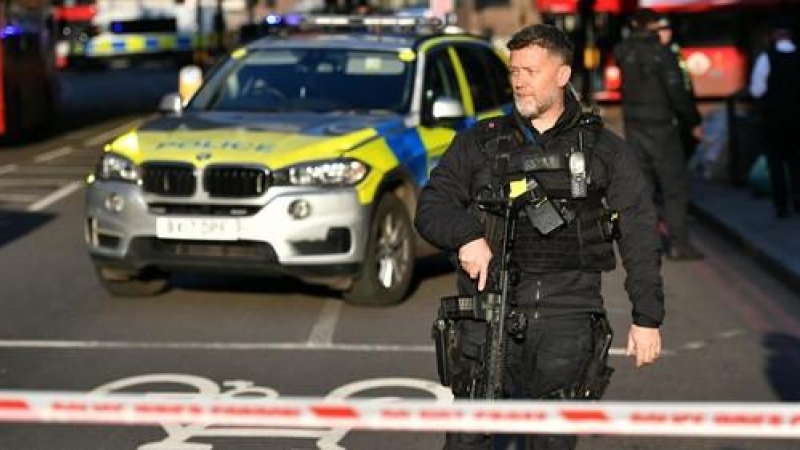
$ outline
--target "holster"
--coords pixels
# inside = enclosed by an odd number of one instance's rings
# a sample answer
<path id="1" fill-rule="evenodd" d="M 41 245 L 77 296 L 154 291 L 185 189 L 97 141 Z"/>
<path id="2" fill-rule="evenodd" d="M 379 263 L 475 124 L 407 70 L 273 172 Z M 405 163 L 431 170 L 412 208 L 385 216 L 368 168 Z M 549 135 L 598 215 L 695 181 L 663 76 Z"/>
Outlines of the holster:
<path id="1" fill-rule="evenodd" d="M 600 399 L 604 393 L 610 382 L 614 369 L 608 365 L 608 358 L 611 345 L 613 338 L 613 331 L 606 316 L 598 314 L 593 316 L 592 321 L 592 329 L 594 345 L 593 355 L 586 369 L 584 379 L 582 384 L 576 393 L 578 399 Z"/>
<path id="2" fill-rule="evenodd" d="M 446 318 L 440 308 L 439 313 L 432 326 L 432 335 L 435 345 L 437 368 L 440 381 L 443 386 L 451 386 L 452 378 L 451 356 L 455 350 L 456 342 L 456 328 L 453 320 Z"/>
<path id="3" fill-rule="evenodd" d="M 542 395 L 540 399 L 559 399 L 596 400 L 601 398 L 609 384 L 614 368 L 608 366 L 608 357 L 613 336 L 613 331 L 606 317 L 600 314 L 592 315 L 593 352 L 592 357 L 588 362 L 583 373 L 583 378 L 574 386 L 555 390 Z"/>

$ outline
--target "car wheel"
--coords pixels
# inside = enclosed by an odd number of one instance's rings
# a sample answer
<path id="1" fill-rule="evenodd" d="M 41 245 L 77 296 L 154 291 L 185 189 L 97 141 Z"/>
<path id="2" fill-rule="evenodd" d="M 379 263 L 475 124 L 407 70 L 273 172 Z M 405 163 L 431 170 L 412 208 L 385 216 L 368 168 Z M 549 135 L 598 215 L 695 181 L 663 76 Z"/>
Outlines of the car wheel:
<path id="1" fill-rule="evenodd" d="M 169 284 L 168 275 L 162 272 L 150 271 L 137 274 L 129 274 L 100 266 L 96 266 L 96 271 L 101 284 L 108 293 L 115 297 L 124 297 L 128 298 L 137 297 L 149 297 L 154 296 L 163 292 L 167 289 Z"/>
<path id="2" fill-rule="evenodd" d="M 348 291 L 344 292 L 344 298 L 348 303 L 369 306 L 384 306 L 398 303 L 405 299 L 412 278 L 415 260 L 413 231 L 409 213 L 405 205 L 394 195 L 388 193 L 380 201 L 370 227 L 367 249 L 362 272 Z"/>

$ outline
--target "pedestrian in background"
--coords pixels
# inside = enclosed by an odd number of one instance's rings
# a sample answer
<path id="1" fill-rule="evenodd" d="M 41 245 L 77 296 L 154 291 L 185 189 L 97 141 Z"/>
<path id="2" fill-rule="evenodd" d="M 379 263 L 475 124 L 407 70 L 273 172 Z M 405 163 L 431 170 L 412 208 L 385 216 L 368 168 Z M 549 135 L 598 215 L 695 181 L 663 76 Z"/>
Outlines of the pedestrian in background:
<path id="1" fill-rule="evenodd" d="M 635 15 L 632 34 L 615 48 L 615 57 L 622 74 L 621 98 L 626 140 L 632 145 L 649 182 L 652 194 L 662 208 L 662 214 L 666 227 L 666 257 L 675 260 L 700 260 L 704 257 L 693 245 L 690 240 L 688 211 L 690 191 L 689 171 L 681 138 L 681 127 L 690 127 L 698 140 L 702 136 L 701 117 L 693 97 L 685 86 L 684 76 L 675 53 L 659 39 L 658 33 L 667 25 L 662 16 L 649 9 L 641 9 Z"/>
<path id="2" fill-rule="evenodd" d="M 660 247 L 656 230 L 656 214 L 641 170 L 625 141 L 604 127 L 598 116 L 584 112 L 569 87 L 574 49 L 565 33 L 551 25 L 532 25 L 519 30 L 506 45 L 510 52 L 510 72 L 515 108 L 510 114 L 483 120 L 456 135 L 422 191 L 415 217 L 416 228 L 427 241 L 458 256 L 458 294 L 481 302 L 490 276 L 490 264 L 503 252 L 492 231 L 502 219 L 496 211 L 482 210 L 478 199 L 484 194 L 503 196 L 513 189 L 502 188 L 508 181 L 499 161 L 525 159 L 535 167 L 521 176 L 522 186 L 530 185 L 530 179 L 541 183 L 545 201 L 530 205 L 555 204 L 566 218 L 558 226 L 542 232 L 533 216 L 521 214 L 515 228 L 510 264 L 518 268 L 519 278 L 510 286 L 512 313 L 526 317 L 525 327 L 507 338 L 504 395 L 511 398 L 564 400 L 576 397 L 595 349 L 594 328 L 601 320 L 608 326 L 601 291 L 601 272 L 615 269 L 616 261 L 613 242 L 615 238 L 627 275 L 626 288 L 632 304 L 632 321 L 627 338 L 627 351 L 638 367 L 655 362 L 661 351 L 660 326 L 664 316 Z M 476 387 L 482 384 L 487 321 L 465 315 L 454 320 L 456 336 L 452 352 L 447 352 L 450 384 L 456 398 L 482 398 Z M 525 450 L 570 450 L 576 448 L 577 436 L 556 434 L 527 436 Z M 491 450 L 492 436 L 481 434 L 449 433 L 446 438 L 446 450 Z M 619 213 L 619 236 L 608 234 L 609 209 Z M 566 164 L 580 158 L 586 164 Z"/>
<path id="3" fill-rule="evenodd" d="M 800 143 L 798 143 L 797 134 L 800 123 L 797 112 L 800 105 L 800 54 L 795 43 L 792 39 L 792 23 L 787 15 L 772 20 L 771 44 L 769 48 L 758 56 L 753 67 L 749 89 L 751 95 L 760 100 L 764 123 L 765 150 L 776 217 L 782 219 L 790 216 L 790 203 L 789 192 L 795 213 L 800 213 Z"/>
<path id="4" fill-rule="evenodd" d="M 669 47 L 677 59 L 681 70 L 683 86 L 692 100 L 696 102 L 696 98 L 692 79 L 688 64 L 682 53 L 682 49 L 678 42 L 674 39 L 674 31 L 669 18 L 665 16 L 661 16 L 658 20 L 657 25 L 657 34 L 661 43 Z M 699 143 L 702 138 L 702 127 L 698 128 L 685 123 L 679 118 L 679 127 L 685 156 L 688 161 L 694 154 Z"/>

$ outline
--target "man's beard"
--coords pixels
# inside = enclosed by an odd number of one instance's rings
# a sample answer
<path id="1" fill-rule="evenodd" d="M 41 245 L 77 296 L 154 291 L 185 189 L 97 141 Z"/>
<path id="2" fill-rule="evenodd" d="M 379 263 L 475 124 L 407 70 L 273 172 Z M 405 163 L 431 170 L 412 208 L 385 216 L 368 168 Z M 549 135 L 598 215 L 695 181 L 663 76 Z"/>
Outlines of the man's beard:
<path id="1" fill-rule="evenodd" d="M 536 119 L 549 109 L 553 103 L 552 101 L 547 101 L 541 102 L 536 99 L 531 97 L 527 97 L 523 99 L 517 96 L 514 96 L 514 100 L 517 111 L 524 117 L 531 119 Z"/>

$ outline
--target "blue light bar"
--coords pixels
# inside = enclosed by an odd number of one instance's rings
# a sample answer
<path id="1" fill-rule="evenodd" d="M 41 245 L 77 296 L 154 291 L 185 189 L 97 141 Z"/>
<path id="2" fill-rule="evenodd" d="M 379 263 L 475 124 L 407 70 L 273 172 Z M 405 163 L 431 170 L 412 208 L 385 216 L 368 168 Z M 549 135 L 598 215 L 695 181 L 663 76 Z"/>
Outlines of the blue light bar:
<path id="1" fill-rule="evenodd" d="M 15 36 L 23 34 L 23 28 L 15 25 L 7 25 L 0 30 L 0 40 L 8 37 Z"/>

